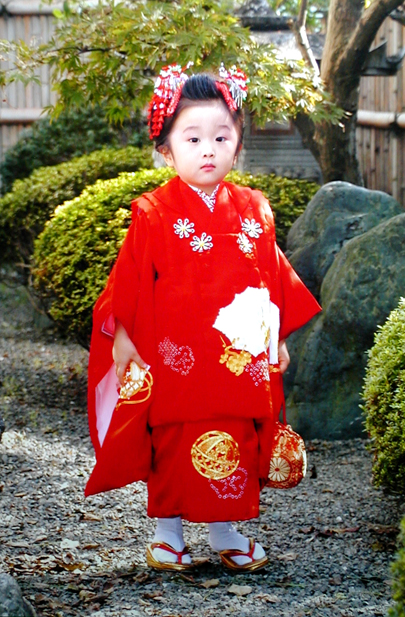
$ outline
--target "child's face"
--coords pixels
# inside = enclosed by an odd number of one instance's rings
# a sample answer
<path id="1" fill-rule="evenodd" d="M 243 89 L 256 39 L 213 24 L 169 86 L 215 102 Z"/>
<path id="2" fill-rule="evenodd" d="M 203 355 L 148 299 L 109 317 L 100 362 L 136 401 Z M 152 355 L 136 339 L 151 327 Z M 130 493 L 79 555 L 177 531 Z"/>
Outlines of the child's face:
<path id="1" fill-rule="evenodd" d="M 225 104 L 219 100 L 215 101 L 199 102 L 182 110 L 174 123 L 168 139 L 168 145 L 163 147 L 161 151 L 165 159 L 167 165 L 174 168 L 184 182 L 202 190 L 208 194 L 212 193 L 218 184 L 232 168 L 236 158 L 239 140 L 238 132 L 231 115 Z"/>

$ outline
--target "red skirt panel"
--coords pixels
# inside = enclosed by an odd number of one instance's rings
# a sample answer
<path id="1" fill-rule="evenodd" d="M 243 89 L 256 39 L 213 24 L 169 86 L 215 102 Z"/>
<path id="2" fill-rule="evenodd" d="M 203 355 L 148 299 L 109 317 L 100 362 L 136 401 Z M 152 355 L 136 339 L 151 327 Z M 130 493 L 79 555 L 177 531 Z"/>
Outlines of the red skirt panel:
<path id="1" fill-rule="evenodd" d="M 259 440 L 254 421 L 250 419 L 232 420 L 223 419 L 186 423 L 178 423 L 152 428 L 152 443 L 153 453 L 152 466 L 148 481 L 148 516 L 163 518 L 179 516 L 192 522 L 211 522 L 244 520 L 258 517 L 260 485 L 259 472 Z M 206 466 L 195 451 L 202 444 L 202 450 L 215 431 L 227 434 L 232 438 L 227 440 L 231 451 L 229 458 L 234 469 L 228 477 L 216 479 L 212 476 L 217 474 Z"/>

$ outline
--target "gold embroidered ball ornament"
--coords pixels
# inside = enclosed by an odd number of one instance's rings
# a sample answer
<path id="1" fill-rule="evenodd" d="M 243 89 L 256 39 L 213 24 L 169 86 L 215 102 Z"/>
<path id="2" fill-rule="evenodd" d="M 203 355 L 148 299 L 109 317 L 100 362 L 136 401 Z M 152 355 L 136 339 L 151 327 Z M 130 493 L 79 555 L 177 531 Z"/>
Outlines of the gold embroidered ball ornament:
<path id="1" fill-rule="evenodd" d="M 305 476 L 307 464 L 305 444 L 301 436 L 292 429 L 290 425 L 284 424 L 280 422 L 276 422 L 274 440 L 274 445 L 271 458 L 268 479 L 266 486 L 273 488 L 284 489 L 292 488 L 298 485 Z"/>
<path id="2" fill-rule="evenodd" d="M 240 459 L 240 452 L 238 444 L 231 435 L 225 432 L 213 430 L 202 434 L 194 443 L 191 449 L 191 457 L 193 465 L 199 474 L 211 480 L 220 480 L 229 477 L 238 467 Z"/>

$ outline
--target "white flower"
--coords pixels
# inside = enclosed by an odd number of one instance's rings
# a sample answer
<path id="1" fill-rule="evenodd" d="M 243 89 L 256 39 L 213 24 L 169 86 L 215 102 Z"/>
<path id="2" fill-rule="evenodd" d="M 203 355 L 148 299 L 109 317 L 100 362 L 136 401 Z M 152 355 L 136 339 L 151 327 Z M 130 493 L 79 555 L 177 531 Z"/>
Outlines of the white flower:
<path id="1" fill-rule="evenodd" d="M 175 234 L 179 235 L 179 238 L 188 238 L 191 234 L 195 232 L 194 225 L 194 223 L 190 222 L 188 218 L 185 218 L 183 222 L 182 218 L 177 220 L 177 225 L 175 222 L 174 226 Z"/>
<path id="2" fill-rule="evenodd" d="M 208 250 L 212 248 L 213 246 L 212 240 L 212 236 L 208 235 L 204 232 L 203 232 L 200 239 L 198 236 L 194 236 L 192 242 L 191 240 L 190 244 L 193 249 L 193 251 L 203 252 L 204 250 Z"/>
<path id="3" fill-rule="evenodd" d="M 254 238 L 259 238 L 259 235 L 264 232 L 259 223 L 254 220 L 256 219 L 249 220 L 247 217 L 242 224 L 242 231 L 246 233 L 249 237 Z"/>
<path id="4" fill-rule="evenodd" d="M 271 458 L 270 464 L 269 479 L 274 482 L 282 482 L 286 480 L 289 476 L 291 472 L 291 467 L 287 460 L 283 458 L 279 457 Z"/>
<path id="5" fill-rule="evenodd" d="M 246 254 L 252 252 L 253 246 L 246 235 L 243 233 L 239 233 L 238 235 L 237 242 L 241 251 Z"/>

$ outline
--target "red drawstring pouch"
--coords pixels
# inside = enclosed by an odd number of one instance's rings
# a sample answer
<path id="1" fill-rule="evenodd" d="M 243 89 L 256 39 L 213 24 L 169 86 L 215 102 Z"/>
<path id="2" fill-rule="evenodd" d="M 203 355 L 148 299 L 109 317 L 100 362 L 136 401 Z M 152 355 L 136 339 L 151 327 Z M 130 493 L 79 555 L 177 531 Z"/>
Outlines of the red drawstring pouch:
<path id="1" fill-rule="evenodd" d="M 277 374 L 280 381 L 277 385 L 281 398 L 281 404 L 283 411 L 283 423 L 277 420 L 275 424 L 273 446 L 270 463 L 268 478 L 265 486 L 278 489 L 288 489 L 297 486 L 305 476 L 307 464 L 305 444 L 301 436 L 293 430 L 291 426 L 287 424 L 285 400 L 282 388 L 282 378 L 280 373 Z"/>

